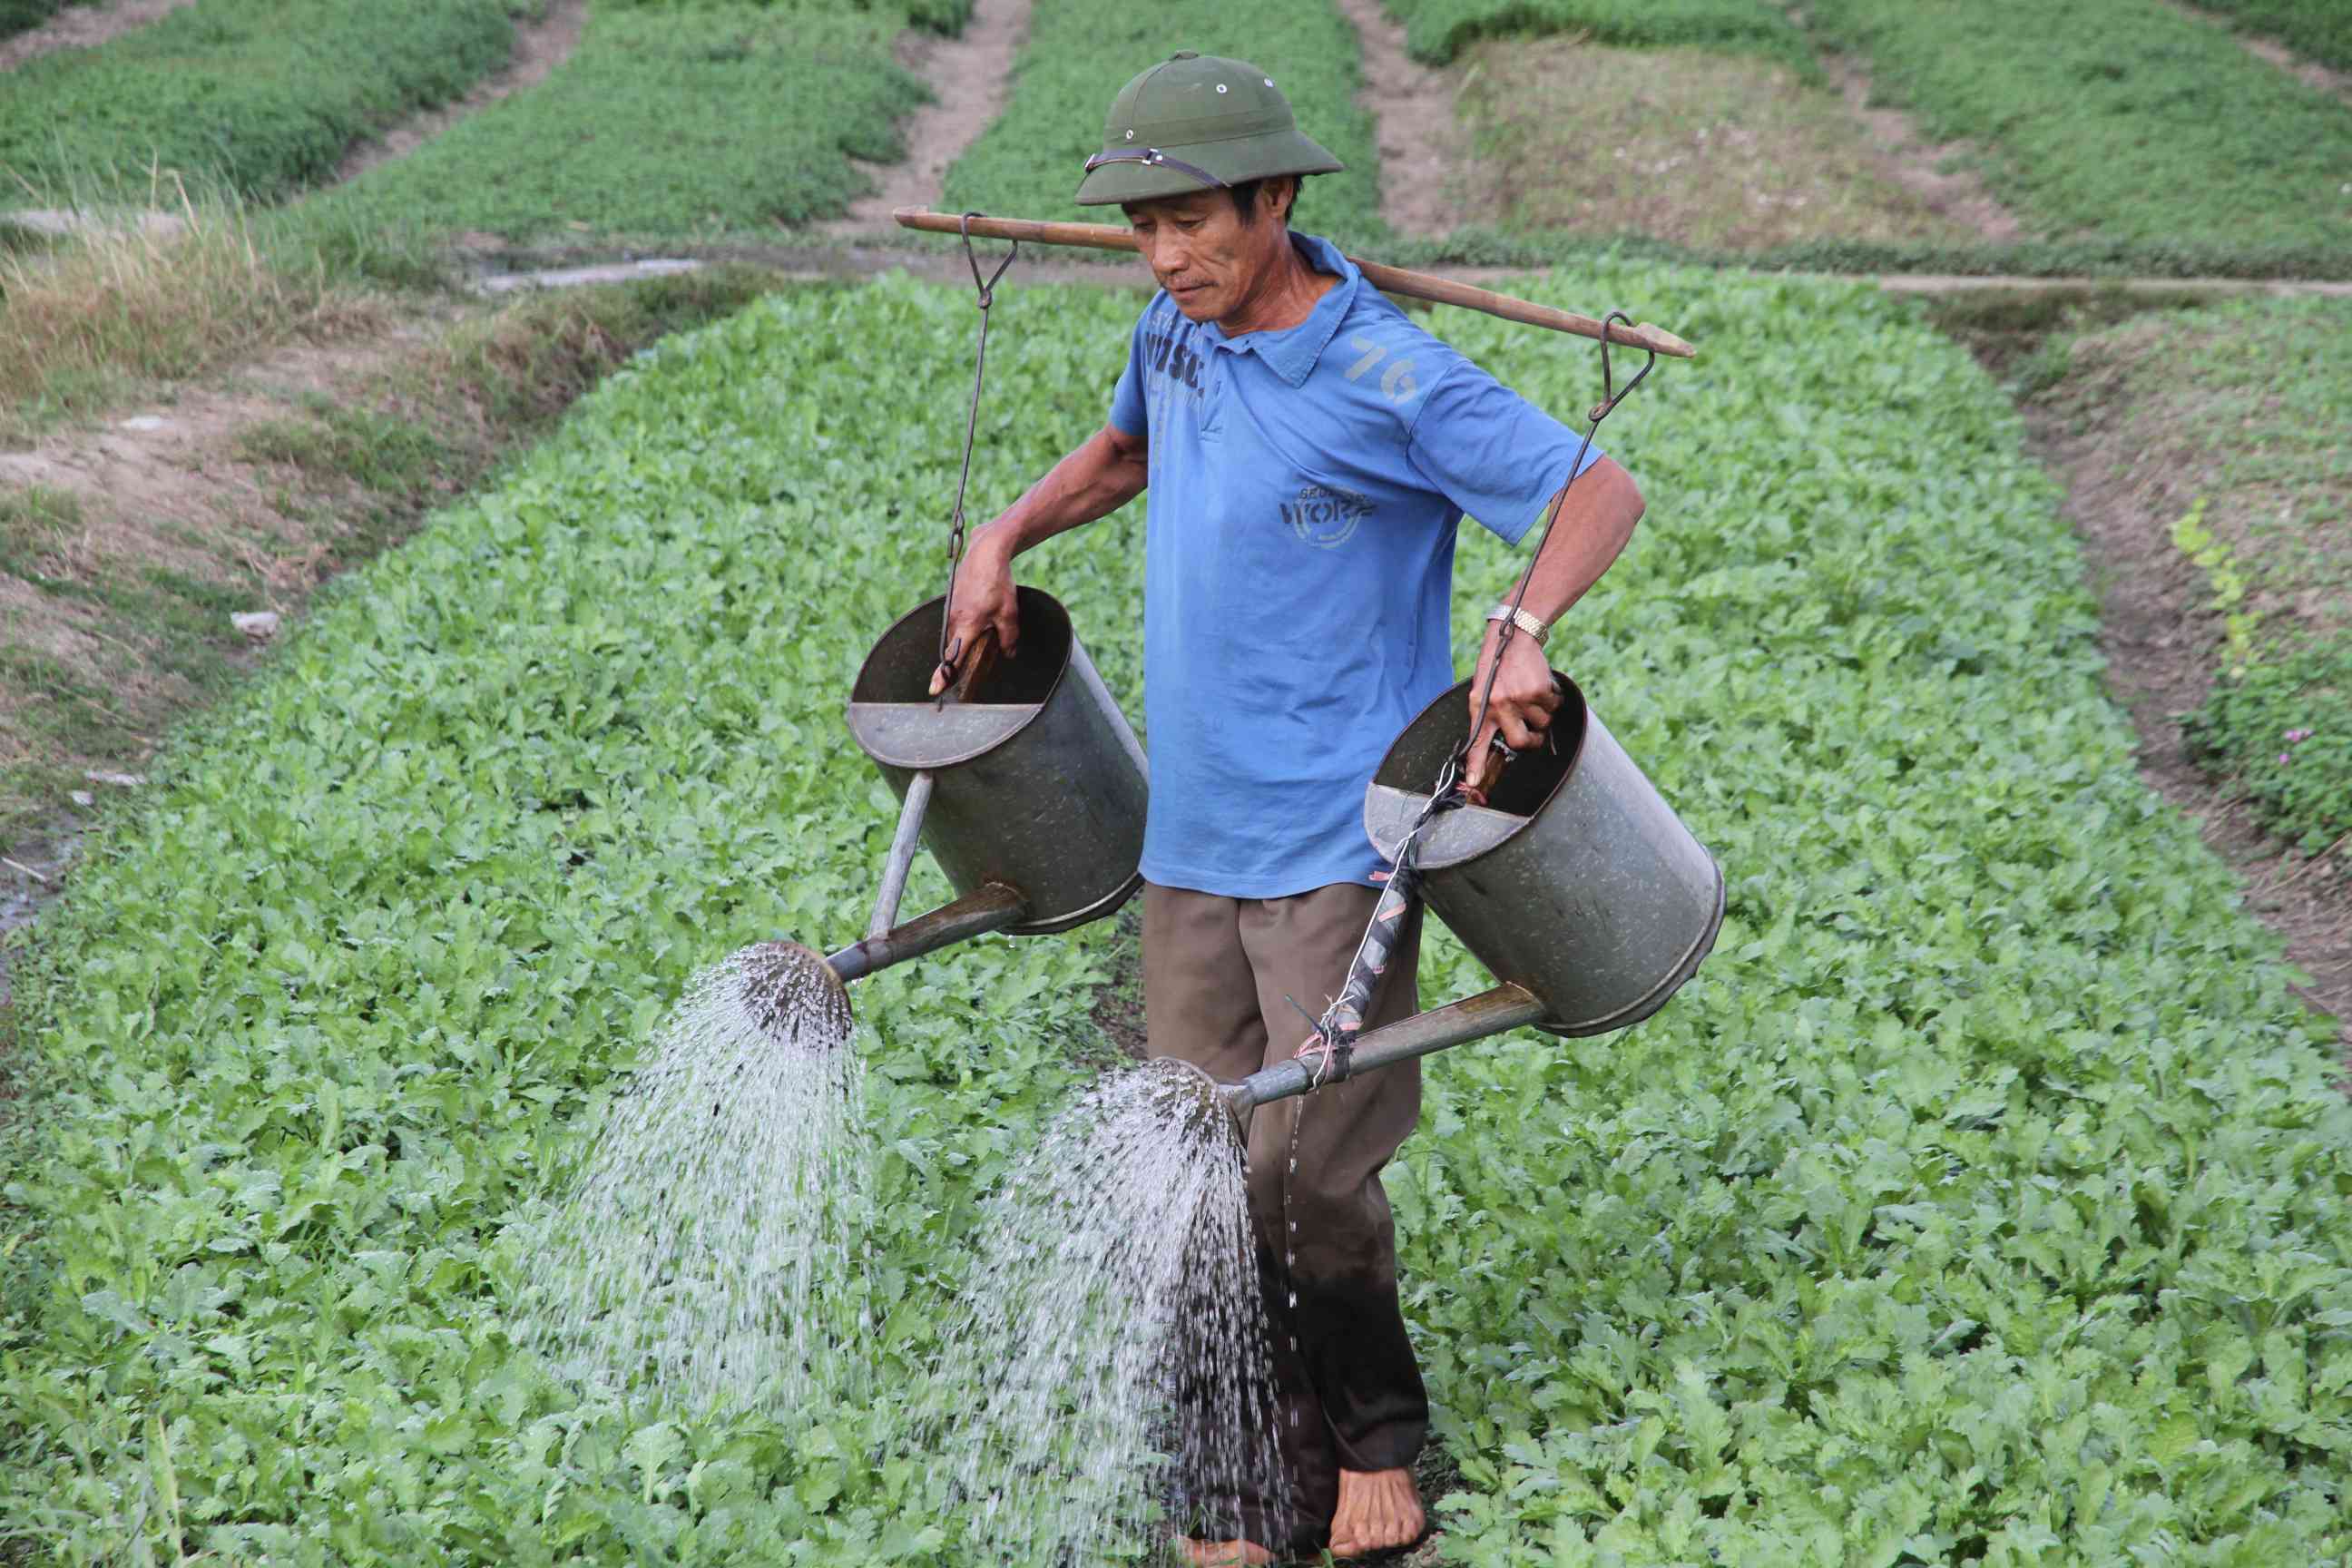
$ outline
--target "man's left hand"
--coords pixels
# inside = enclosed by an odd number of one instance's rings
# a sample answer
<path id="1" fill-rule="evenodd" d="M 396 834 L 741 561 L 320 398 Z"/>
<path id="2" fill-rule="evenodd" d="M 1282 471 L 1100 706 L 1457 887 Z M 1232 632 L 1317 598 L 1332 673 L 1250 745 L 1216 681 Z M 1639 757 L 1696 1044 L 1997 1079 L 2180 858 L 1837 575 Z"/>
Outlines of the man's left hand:
<path id="1" fill-rule="evenodd" d="M 1530 637 L 1520 633 L 1505 644 L 1484 723 L 1473 737 L 1464 784 L 1479 804 L 1499 776 L 1502 759 L 1491 750 L 1491 742 L 1497 734 L 1515 752 L 1539 746 L 1562 700 L 1542 651 Z M 1489 626 L 1468 694 L 1471 722 L 1477 723 L 1480 697 L 1495 661 L 1504 623 L 1492 622 Z"/>

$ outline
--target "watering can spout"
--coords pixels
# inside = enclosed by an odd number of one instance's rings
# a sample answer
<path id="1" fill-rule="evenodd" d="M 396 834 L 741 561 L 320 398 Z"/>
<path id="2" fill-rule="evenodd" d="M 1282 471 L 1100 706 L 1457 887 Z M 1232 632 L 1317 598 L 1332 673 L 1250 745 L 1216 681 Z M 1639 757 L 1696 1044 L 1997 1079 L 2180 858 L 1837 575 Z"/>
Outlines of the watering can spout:
<path id="1" fill-rule="evenodd" d="M 1351 1050 L 1337 1055 L 1326 1068 L 1298 1057 L 1281 1062 L 1220 1089 L 1239 1120 L 1258 1105 L 1303 1094 L 1345 1079 L 1543 1020 L 1549 1011 L 1545 1003 L 1524 986 L 1506 983 L 1465 999 L 1367 1032 L 1357 1038 Z"/>

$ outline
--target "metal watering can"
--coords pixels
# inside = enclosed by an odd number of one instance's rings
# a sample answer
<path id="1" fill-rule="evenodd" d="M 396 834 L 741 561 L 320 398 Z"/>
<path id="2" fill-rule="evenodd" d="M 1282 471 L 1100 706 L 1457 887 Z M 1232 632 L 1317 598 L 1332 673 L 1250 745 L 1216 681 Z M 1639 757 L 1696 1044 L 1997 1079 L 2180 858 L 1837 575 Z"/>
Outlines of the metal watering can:
<path id="1" fill-rule="evenodd" d="M 1048 593 L 1018 588 L 1020 657 L 1003 660 L 961 700 L 932 698 L 927 689 L 938 663 L 946 599 L 935 598 L 900 619 L 874 645 L 855 682 L 845 715 L 852 733 L 903 804 L 865 937 L 824 957 L 790 941 L 757 944 L 746 973 L 764 998 L 815 993 L 846 1016 L 845 983 L 991 931 L 1031 935 L 1061 931 L 1114 912 L 1141 887 L 1139 862 L 1148 794 L 1147 763 L 1141 746 L 1076 636 L 1066 609 Z M 951 901 L 902 924 L 895 923 L 913 858 L 926 843 L 959 893 Z"/>
<path id="2" fill-rule="evenodd" d="M 1363 1034 L 1320 1061 L 1294 1058 L 1215 1090 L 1235 1114 L 1352 1076 L 1526 1025 L 1567 1037 L 1599 1034 L 1630 1026 L 1655 1012 L 1696 970 L 1716 942 L 1725 909 L 1721 868 L 1679 821 L 1564 674 L 1553 673 L 1563 698 L 1544 749 L 1517 755 L 1504 771 L 1486 805 L 1458 805 L 1428 818 L 1405 876 L 1418 879 L 1418 893 L 1501 983 L 1486 992 Z M 1432 703 L 1394 741 L 1368 788 L 1364 821 L 1374 846 L 1391 859 L 1432 806 L 1426 781 L 1443 776 L 1469 737 L 1466 681 Z"/>

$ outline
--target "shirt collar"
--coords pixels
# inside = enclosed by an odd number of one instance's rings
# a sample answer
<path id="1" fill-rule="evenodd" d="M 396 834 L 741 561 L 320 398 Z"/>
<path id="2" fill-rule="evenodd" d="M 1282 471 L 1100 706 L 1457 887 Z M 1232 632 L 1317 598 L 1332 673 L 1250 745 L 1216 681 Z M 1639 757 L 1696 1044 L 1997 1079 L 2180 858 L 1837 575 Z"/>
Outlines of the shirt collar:
<path id="1" fill-rule="evenodd" d="M 1293 232 L 1290 242 L 1313 269 L 1335 276 L 1339 281 L 1318 300 L 1307 320 L 1289 329 L 1253 331 L 1230 339 L 1216 323 L 1203 323 L 1213 345 L 1232 353 L 1253 353 L 1293 387 L 1304 384 L 1354 302 L 1360 278 L 1360 270 L 1327 238 Z"/>

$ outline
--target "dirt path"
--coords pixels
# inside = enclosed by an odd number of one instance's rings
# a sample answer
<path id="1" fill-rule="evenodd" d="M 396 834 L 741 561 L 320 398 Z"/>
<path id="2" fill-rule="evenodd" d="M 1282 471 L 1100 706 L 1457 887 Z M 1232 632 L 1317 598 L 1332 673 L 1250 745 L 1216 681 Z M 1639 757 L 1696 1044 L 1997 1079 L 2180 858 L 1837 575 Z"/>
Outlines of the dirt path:
<path id="1" fill-rule="evenodd" d="M 94 47 L 121 34 L 152 22 L 194 0 L 120 0 L 100 10 L 76 4 L 40 26 L 0 43 L 0 70 L 9 69 L 59 49 Z"/>
<path id="2" fill-rule="evenodd" d="M 891 229 L 891 211 L 902 205 L 937 205 L 948 168 L 1002 111 L 1010 89 L 1013 61 L 1029 29 L 1030 0 L 979 0 L 972 16 L 955 39 L 911 31 L 901 43 L 900 64 L 929 82 L 937 100 L 916 110 L 903 128 L 908 156 L 895 165 L 859 164 L 877 183 L 875 192 L 855 203 L 846 216 L 821 226 L 821 232 L 845 238 Z"/>
<path id="3" fill-rule="evenodd" d="M 2205 842 L 2244 880 L 2246 909 L 2285 940 L 2288 958 L 2313 979 L 2299 994 L 2338 1020 L 2346 1051 L 2352 1054 L 2352 881 L 2268 837 L 2245 806 L 2215 784 L 2188 754 L 2177 716 L 2202 706 L 2220 658 L 2208 608 L 2211 592 L 2196 565 L 2170 543 L 2168 520 L 2188 510 L 2197 477 L 2132 461 L 2131 437 L 2120 421 L 2107 430 L 2041 403 L 2024 404 L 2032 455 L 2065 485 L 2063 511 L 2082 542 L 2092 587 L 2100 601 L 2105 684 L 2136 726 L 2142 778 L 2199 826 Z"/>
<path id="4" fill-rule="evenodd" d="M 349 181 L 381 163 L 404 155 L 457 122 L 511 95 L 539 84 L 569 58 L 580 42 L 587 19 L 587 0 L 553 0 L 542 18 L 517 26 L 514 50 L 508 66 L 450 103 L 415 115 L 347 152 L 337 170 L 336 182 Z"/>
<path id="5" fill-rule="evenodd" d="M 1406 53 L 1404 27 L 1391 17 L 1380 0 L 1337 0 L 1338 7 L 1360 37 L 1363 81 L 1358 101 L 1373 116 L 1381 168 L 1381 216 L 1392 230 L 1409 237 L 1440 237 L 1468 222 L 1492 218 L 1494 204 L 1489 196 L 1475 193 L 1475 173 L 1454 108 L 1460 73 L 1420 65 Z"/>

